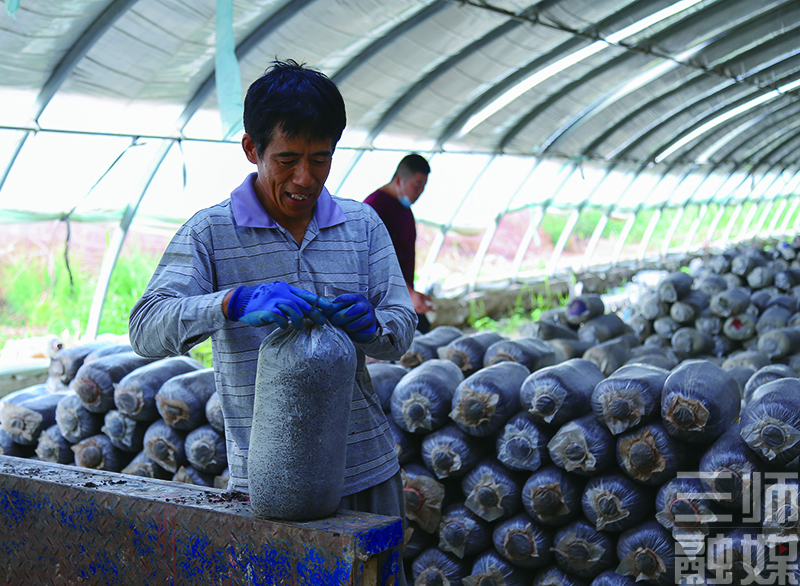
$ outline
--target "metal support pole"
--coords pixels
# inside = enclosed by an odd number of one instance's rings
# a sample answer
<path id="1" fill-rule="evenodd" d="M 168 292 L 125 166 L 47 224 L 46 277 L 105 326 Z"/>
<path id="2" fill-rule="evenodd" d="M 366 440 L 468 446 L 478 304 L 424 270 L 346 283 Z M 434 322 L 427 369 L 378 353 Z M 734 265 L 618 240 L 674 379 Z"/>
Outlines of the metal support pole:
<path id="1" fill-rule="evenodd" d="M 475 256 L 468 272 L 468 289 L 470 292 L 474 291 L 477 283 L 481 268 L 500 223 L 503 217 L 510 207 L 511 203 L 536 170 L 541 162 L 539 158 L 528 172 L 523 180 L 511 194 L 506 201 L 503 212 L 494 217 L 493 225 L 485 232 Z"/>
<path id="2" fill-rule="evenodd" d="M 565 247 L 567 242 L 575 227 L 580 216 L 580 208 L 572 211 L 564 228 L 561 233 L 552 253 L 547 271 L 550 276 L 554 276 L 556 272 L 557 263 Z"/>
<path id="3" fill-rule="evenodd" d="M 436 237 L 429 251 L 422 269 L 420 281 L 422 291 L 427 290 L 430 285 L 430 273 L 443 244 L 447 233 L 452 226 L 454 220 L 461 208 L 479 180 L 489 167 L 494 158 L 493 156 L 478 174 L 469 189 L 467 189 L 459 204 L 455 206 L 451 215 L 447 223 L 442 226 L 440 232 Z"/>
<path id="4" fill-rule="evenodd" d="M 664 258 L 669 255 L 669 246 L 680 223 L 685 213 L 685 207 L 679 207 L 672 221 L 668 227 L 661 249 L 661 257 Z"/>
<path id="5" fill-rule="evenodd" d="M 773 200 L 764 204 L 764 208 L 761 215 L 759 219 L 756 223 L 750 235 L 754 241 L 758 236 L 762 230 L 767 218 L 774 208 L 775 206 L 776 200 Z"/>
<path id="6" fill-rule="evenodd" d="M 526 252 L 534 238 L 538 238 L 537 230 L 544 216 L 545 212 L 541 207 L 536 207 L 531 210 L 531 217 L 528 227 L 523 235 L 512 265 L 511 274 L 513 280 L 517 280 L 519 276 Z"/>
<path id="7" fill-rule="evenodd" d="M 741 214 L 743 210 L 743 204 L 739 203 L 735 208 L 730 218 L 720 239 L 720 248 L 724 249 L 727 248 L 731 238 L 732 231 L 738 218 Z"/>
<path id="8" fill-rule="evenodd" d="M 640 263 L 644 260 L 649 242 L 661 217 L 662 211 L 660 208 L 655 211 L 646 229 L 639 249 L 638 260 Z"/>
<path id="9" fill-rule="evenodd" d="M 777 229 L 777 225 L 782 216 L 783 212 L 785 211 L 789 201 L 785 198 L 781 198 L 778 204 L 778 209 L 773 213 L 771 221 L 767 229 L 767 237 L 772 236 L 776 233 Z"/>
<path id="10" fill-rule="evenodd" d="M 692 249 L 692 243 L 697 232 L 708 211 L 709 207 L 707 203 L 703 203 L 688 232 L 683 245 L 678 247 L 678 251 L 687 252 Z"/>
<path id="11" fill-rule="evenodd" d="M 628 239 L 636 220 L 636 213 L 630 213 L 622 230 L 620 235 L 617 239 L 612 255 L 612 266 L 616 266 L 618 263 L 624 246 Z"/>
<path id="12" fill-rule="evenodd" d="M 747 239 L 748 230 L 754 219 L 757 213 L 759 205 L 757 204 L 752 205 L 745 218 L 735 240 L 735 242 L 742 242 Z"/>
<path id="13" fill-rule="evenodd" d="M 467 275 L 468 291 L 473 292 L 475 288 L 482 264 L 499 225 L 500 219 L 498 215 L 490 227 L 485 231 L 478 249 L 474 257 Z"/>
<path id="14" fill-rule="evenodd" d="M 584 270 L 587 266 L 589 261 L 592 257 L 604 230 L 608 222 L 611 213 L 609 208 L 601 217 L 596 224 L 579 265 L 579 270 Z"/>
<path id="15" fill-rule="evenodd" d="M 706 233 L 706 242 L 710 244 L 713 242 L 713 235 L 722 219 L 723 218 L 728 205 L 720 203 L 721 204 L 717 204 L 719 208 L 717 212 L 712 220 Z"/>
<path id="16" fill-rule="evenodd" d="M 127 205 L 122 218 L 114 233 L 103 258 L 98 279 L 98 283 L 95 289 L 87 325 L 86 338 L 90 340 L 97 338 L 102 311 L 109 285 L 110 279 L 129 228 L 145 194 L 157 171 L 174 143 L 172 140 L 163 140 L 150 163 L 137 190 Z"/>
<path id="17" fill-rule="evenodd" d="M 791 219 L 800 204 L 800 197 L 795 196 L 791 198 L 791 203 L 785 215 L 777 234 L 781 236 L 785 236 L 788 232 Z"/>

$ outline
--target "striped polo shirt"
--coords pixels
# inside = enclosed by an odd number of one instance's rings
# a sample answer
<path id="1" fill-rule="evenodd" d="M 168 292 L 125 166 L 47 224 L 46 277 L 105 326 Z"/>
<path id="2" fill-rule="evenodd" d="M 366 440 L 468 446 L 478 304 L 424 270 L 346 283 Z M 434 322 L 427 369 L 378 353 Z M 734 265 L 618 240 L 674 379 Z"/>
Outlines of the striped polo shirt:
<path id="1" fill-rule="evenodd" d="M 150 358 L 185 354 L 190 348 L 210 337 L 217 386 L 224 416 L 230 479 L 227 488 L 248 493 L 247 464 L 257 363 L 261 342 L 276 326 L 253 327 L 224 318 L 221 301 L 228 291 L 239 286 L 282 281 L 329 298 L 345 292 L 360 292 L 368 298 L 375 309 L 381 335 L 370 344 L 356 344 L 357 372 L 353 387 L 343 497 L 367 489 L 393 476 L 399 469 L 393 438 L 376 394 L 365 374 L 365 355 L 382 360 L 398 360 L 411 343 L 417 319 L 387 231 L 374 210 L 366 204 L 332 196 L 325 188 L 316 203 L 315 212 L 300 245 L 288 231 L 274 222 L 259 203 L 253 187 L 253 173 L 225 201 L 196 213 L 175 233 L 141 299 L 131 308 L 129 339 L 136 353 Z"/>

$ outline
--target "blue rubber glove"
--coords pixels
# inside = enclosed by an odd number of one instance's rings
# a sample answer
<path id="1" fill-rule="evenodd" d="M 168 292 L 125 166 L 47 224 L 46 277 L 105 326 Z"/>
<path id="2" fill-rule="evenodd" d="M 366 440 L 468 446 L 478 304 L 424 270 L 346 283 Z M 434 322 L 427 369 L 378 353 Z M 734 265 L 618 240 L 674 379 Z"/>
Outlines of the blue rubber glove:
<path id="1" fill-rule="evenodd" d="M 278 281 L 254 286 L 242 286 L 236 289 L 228 303 L 227 314 L 229 319 L 244 322 L 252 326 L 262 326 L 273 323 L 284 330 L 291 324 L 297 330 L 301 330 L 305 317 L 321 325 L 325 322 L 325 312 L 332 311 L 333 306 L 330 301 L 308 291 Z"/>
<path id="2" fill-rule="evenodd" d="M 342 329 L 355 343 L 367 343 L 374 338 L 378 329 L 378 324 L 373 307 L 366 297 L 359 293 L 341 295 L 335 298 L 332 303 L 332 310 L 326 312 L 330 323 Z"/>

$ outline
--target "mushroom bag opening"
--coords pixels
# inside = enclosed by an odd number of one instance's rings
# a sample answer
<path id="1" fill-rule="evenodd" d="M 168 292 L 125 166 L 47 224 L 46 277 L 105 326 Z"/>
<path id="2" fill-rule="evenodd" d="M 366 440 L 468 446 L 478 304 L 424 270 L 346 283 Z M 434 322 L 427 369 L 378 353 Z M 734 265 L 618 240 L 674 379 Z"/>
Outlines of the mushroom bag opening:
<path id="1" fill-rule="evenodd" d="M 343 331 L 328 324 L 319 326 L 308 323 L 301 329 L 274 330 L 261 344 L 257 366 L 253 418 L 248 459 L 249 490 L 253 514 L 262 517 L 298 521 L 324 518 L 333 514 L 340 503 L 344 483 L 348 426 L 356 369 L 356 353 L 353 344 Z"/>

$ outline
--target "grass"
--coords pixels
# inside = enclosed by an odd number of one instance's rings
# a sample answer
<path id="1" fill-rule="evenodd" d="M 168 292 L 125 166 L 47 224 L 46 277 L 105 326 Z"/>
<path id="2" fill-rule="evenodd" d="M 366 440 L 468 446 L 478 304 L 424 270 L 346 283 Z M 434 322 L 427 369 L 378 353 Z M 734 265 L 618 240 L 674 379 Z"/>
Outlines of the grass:
<path id="1" fill-rule="evenodd" d="M 545 294 L 533 288 L 520 289 L 513 306 L 509 308 L 507 314 L 501 320 L 496 320 L 486 315 L 485 306 L 482 300 L 470 300 L 470 313 L 466 320 L 468 326 L 478 331 L 495 331 L 505 336 L 512 337 L 518 333 L 520 326 L 530 322 L 538 320 L 542 313 L 553 308 L 566 306 L 568 299 L 564 294 L 556 296 L 550 292 L 549 288 L 545 282 Z"/>
<path id="2" fill-rule="evenodd" d="M 734 206 L 727 206 L 712 235 L 707 234 L 719 209 L 719 204 L 711 204 L 699 225 L 693 242 L 695 245 L 720 239 L 728 230 L 734 238 L 738 235 L 751 208 L 758 206 L 757 219 L 767 203 L 747 202 L 743 204 L 743 210 L 735 220 L 733 226 L 729 226 L 734 210 Z M 573 229 L 572 237 L 584 241 L 590 237 L 602 215 L 602 211 L 594 206 L 583 209 Z M 648 243 L 648 250 L 657 250 L 662 246 L 673 220 L 678 212 L 678 208 L 665 208 Z M 701 208 L 700 204 L 690 204 L 685 207 L 684 213 L 670 243 L 671 247 L 679 246 L 691 227 Z M 557 242 L 568 221 L 569 213 L 549 213 L 542 221 L 541 226 L 552 242 Z M 629 243 L 638 245 L 642 241 L 655 209 L 643 209 L 638 211 L 627 240 Z M 611 240 L 617 239 L 625 222 L 612 218 L 605 227 L 602 237 Z M 766 229 L 772 223 L 778 211 L 776 206 L 769 206 L 763 225 Z M 800 213 L 797 209 L 789 220 L 789 225 L 793 225 Z M 785 220 L 786 209 L 780 212 L 778 226 Z M 752 231 L 755 227 L 755 219 L 749 227 Z"/>
<path id="3" fill-rule="evenodd" d="M 47 334 L 57 334 L 67 346 L 77 344 L 86 333 L 90 310 L 97 281 L 97 270 L 72 260 L 68 271 L 63 259 L 36 255 L 5 262 L 0 268 L 0 298 L 0 349 L 8 340 Z M 98 328 L 98 334 L 127 335 L 129 310 L 143 292 L 158 262 L 158 257 L 132 248 L 121 255 L 112 275 Z M 567 299 L 554 297 L 547 289 L 542 293 L 531 288 L 520 291 L 514 304 L 503 319 L 497 320 L 487 317 L 481 301 L 472 301 L 467 325 L 477 330 L 492 330 L 509 335 L 514 334 L 522 324 L 537 319 L 542 312 L 552 307 L 566 304 Z M 206 366 L 211 366 L 211 343 L 207 340 L 193 349 L 190 354 Z"/>
<path id="4" fill-rule="evenodd" d="M 57 334 L 67 346 L 77 344 L 85 334 L 97 280 L 96 271 L 76 261 L 71 261 L 69 271 L 63 260 L 39 255 L 14 260 L 0 266 L 0 282 L 5 284 L 0 290 L 0 349 L 8 340 L 47 334 Z M 129 310 L 143 292 L 158 262 L 158 258 L 134 249 L 119 258 L 111 279 L 98 328 L 98 334 L 127 335 Z M 206 366 L 211 366 L 210 340 L 195 347 L 191 354 Z"/>
<path id="5" fill-rule="evenodd" d="M 62 258 L 51 254 L 6 255 L 0 264 L 0 349 L 8 340 L 48 334 L 58 334 L 66 344 L 76 343 L 85 334 L 99 269 L 81 263 L 79 259 L 71 260 L 71 273 Z M 112 276 L 98 329 L 99 334 L 127 335 L 129 310 L 144 290 L 158 262 L 158 255 L 131 247 L 124 248 Z M 542 311 L 566 304 L 567 300 L 532 290 L 522 290 L 506 316 L 498 320 L 488 317 L 480 301 L 472 301 L 467 325 L 477 330 L 494 330 L 504 334 L 513 333 L 525 322 L 538 319 Z M 599 209 L 586 208 L 581 214 L 574 231 L 575 237 L 583 239 L 590 237 L 602 213 Z M 648 246 L 651 250 L 660 245 L 677 210 L 666 209 Z M 557 240 L 567 221 L 567 216 L 554 214 L 545 218 L 542 227 L 553 241 Z M 640 242 L 654 210 L 640 210 L 628 240 L 633 243 Z M 688 206 L 676 235 L 684 235 L 698 214 L 698 206 Z M 192 354 L 205 365 L 211 365 L 211 345 L 207 340 L 193 350 Z M 712 209 L 703 219 L 697 232 L 698 240 L 705 236 L 719 207 L 712 204 Z M 606 226 L 603 237 L 610 239 L 618 236 L 624 222 L 613 219 Z M 719 238 L 731 219 L 732 208 L 727 208 L 711 239 Z M 751 205 L 747 203 L 732 232 L 736 236 Z M 764 225 L 768 227 L 776 211 L 770 209 Z M 791 220 L 796 221 L 800 211 L 795 211 Z M 672 246 L 676 245 L 681 236 L 675 236 Z"/>

